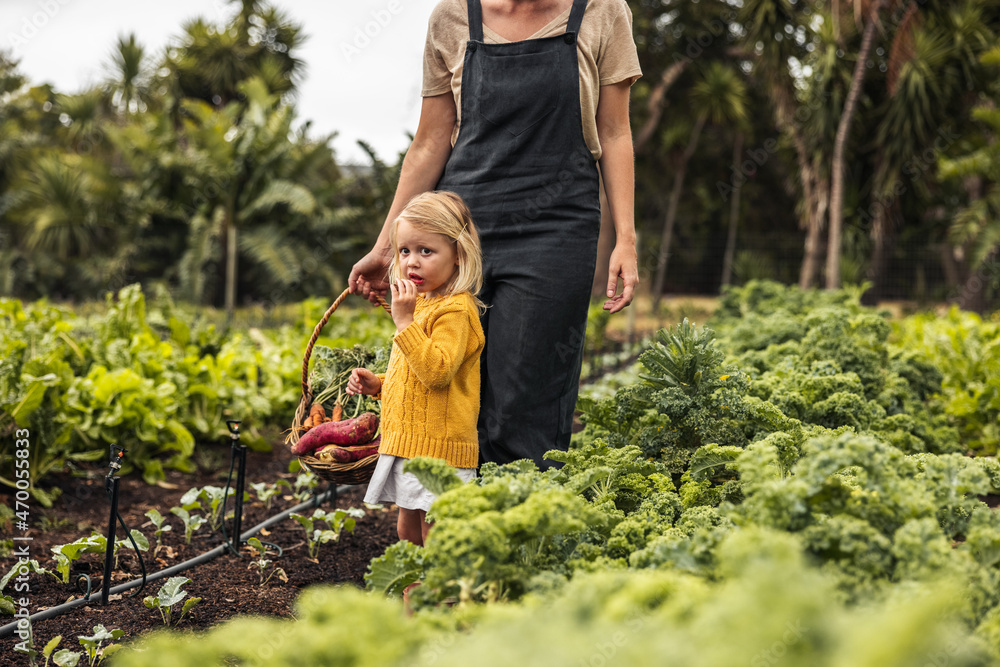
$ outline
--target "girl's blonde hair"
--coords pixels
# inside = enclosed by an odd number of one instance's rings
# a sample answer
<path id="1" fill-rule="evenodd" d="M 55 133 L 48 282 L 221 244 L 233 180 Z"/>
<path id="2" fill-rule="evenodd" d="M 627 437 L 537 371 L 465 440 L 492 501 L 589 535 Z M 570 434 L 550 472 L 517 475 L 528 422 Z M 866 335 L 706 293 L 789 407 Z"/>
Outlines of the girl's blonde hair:
<path id="1" fill-rule="evenodd" d="M 487 307 L 478 297 L 483 285 L 483 268 L 481 244 L 469 210 L 459 195 L 446 191 L 428 191 L 412 197 L 393 223 L 389 234 L 394 256 L 389 271 L 389 279 L 393 282 L 401 276 L 397 242 L 398 221 L 406 219 L 415 229 L 445 236 L 455 245 L 458 262 L 458 271 L 446 288 L 445 293 L 449 295 L 470 292 L 481 312 Z"/>

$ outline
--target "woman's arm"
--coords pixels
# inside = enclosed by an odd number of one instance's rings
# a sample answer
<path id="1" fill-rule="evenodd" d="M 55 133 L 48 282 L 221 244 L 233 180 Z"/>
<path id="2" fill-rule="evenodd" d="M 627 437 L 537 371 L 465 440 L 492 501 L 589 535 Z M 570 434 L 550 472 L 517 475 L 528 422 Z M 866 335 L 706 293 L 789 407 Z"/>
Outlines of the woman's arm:
<path id="1" fill-rule="evenodd" d="M 439 180 L 451 151 L 451 137 L 458 118 L 453 94 L 449 92 L 436 96 L 423 98 L 417 131 L 404 159 L 395 195 L 384 225 L 371 251 L 353 266 L 349 279 L 349 286 L 352 293 L 360 293 L 374 301 L 374 294 L 384 294 L 388 286 L 385 280 L 386 270 L 391 260 L 390 225 L 410 199 L 417 194 L 433 189 Z"/>
<path id="2" fill-rule="evenodd" d="M 602 156 L 599 162 L 612 218 L 616 232 L 616 244 L 610 259 L 607 293 L 608 298 L 603 307 L 613 313 L 618 312 L 631 303 L 638 280 L 636 244 L 634 217 L 634 157 L 629 118 L 629 99 L 631 80 L 621 82 L 601 87 L 596 115 L 598 134 L 602 150 Z M 623 284 L 623 292 L 615 296 L 619 277 Z"/>

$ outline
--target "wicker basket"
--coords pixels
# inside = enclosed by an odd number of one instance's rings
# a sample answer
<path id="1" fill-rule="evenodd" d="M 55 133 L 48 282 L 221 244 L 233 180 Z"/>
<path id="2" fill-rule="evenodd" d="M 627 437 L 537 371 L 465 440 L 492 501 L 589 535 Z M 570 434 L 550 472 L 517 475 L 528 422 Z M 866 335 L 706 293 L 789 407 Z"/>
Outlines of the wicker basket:
<path id="1" fill-rule="evenodd" d="M 353 462 L 344 463 L 319 459 L 308 455 L 298 456 L 301 465 L 326 481 L 338 484 L 365 484 L 371 479 L 378 459 L 378 453 Z M 325 325 L 350 292 L 346 290 L 332 303 L 314 329 L 304 354 L 302 368 L 302 395 L 294 417 L 292 427 L 285 441 L 289 447 L 293 446 L 306 431 L 302 425 L 309 412 L 313 395 L 308 381 L 309 365 L 312 351 Z M 391 312 L 390 306 L 380 297 L 379 303 L 387 312 Z"/>

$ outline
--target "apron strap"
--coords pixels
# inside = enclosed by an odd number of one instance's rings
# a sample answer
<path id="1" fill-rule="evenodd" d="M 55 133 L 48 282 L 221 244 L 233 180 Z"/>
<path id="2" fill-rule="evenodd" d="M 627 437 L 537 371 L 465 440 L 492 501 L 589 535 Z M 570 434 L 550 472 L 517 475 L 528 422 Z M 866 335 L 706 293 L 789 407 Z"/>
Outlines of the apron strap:
<path id="1" fill-rule="evenodd" d="M 470 41 L 483 42 L 484 37 L 483 33 L 481 0 L 467 0 L 469 29 L 470 37 Z M 575 35 L 579 33 L 583 18 L 588 2 L 588 0 L 574 0 L 567 26 L 567 34 L 571 33 Z"/>
<path id="2" fill-rule="evenodd" d="M 568 20 L 566 33 L 571 33 L 578 34 L 581 26 L 583 17 L 589 0 L 574 0 L 570 16 Z"/>
<path id="3" fill-rule="evenodd" d="M 470 38 L 470 41 L 479 42 L 483 42 L 484 38 L 483 33 L 483 29 L 481 0 L 467 0 Z"/>

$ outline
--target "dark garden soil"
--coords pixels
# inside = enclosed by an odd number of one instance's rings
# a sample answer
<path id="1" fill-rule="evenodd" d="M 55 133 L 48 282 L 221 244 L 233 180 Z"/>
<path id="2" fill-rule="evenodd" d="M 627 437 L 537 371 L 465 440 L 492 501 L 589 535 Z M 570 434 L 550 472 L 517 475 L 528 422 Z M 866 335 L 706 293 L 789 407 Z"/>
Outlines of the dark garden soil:
<path id="1" fill-rule="evenodd" d="M 287 583 L 274 576 L 262 587 L 258 570 L 248 569 L 251 550 L 245 546 L 240 558 L 228 553 L 177 574 L 192 579 L 184 588 L 191 596 L 203 598 L 176 627 L 184 629 L 205 629 L 240 614 L 291 617 L 296 597 L 307 585 L 334 584 L 361 587 L 369 562 L 396 541 L 396 508 L 367 509 L 362 502 L 365 487 L 359 486 L 339 495 L 335 507 L 366 509 L 352 533 L 344 532 L 339 541 L 321 545 L 317 560 L 308 557 L 304 528 L 290 518 L 259 533 L 259 539 L 279 545 L 284 554 L 268 551 L 267 559 L 287 572 Z M 168 470 L 166 482 L 158 486 L 146 485 L 137 470 L 121 477 L 119 509 L 126 524 L 149 537 L 151 550 L 142 554 L 148 575 L 206 552 L 223 543 L 221 534 L 212 532 L 207 525 L 194 534 L 191 545 L 185 545 L 183 523 L 169 511 L 190 487 L 207 485 L 224 486 L 229 470 L 229 446 L 215 446 L 212 468 L 190 475 Z M 135 598 L 133 588 L 103 607 L 100 602 L 103 554 L 87 554 L 74 564 L 69 585 L 50 576 L 31 573 L 28 597 L 32 614 L 83 596 L 71 584 L 78 572 L 92 577 L 92 602 L 34 624 L 34 645 L 39 651 L 54 636 L 63 635 L 59 649 L 82 650 L 76 637 L 90 634 L 96 624 L 126 632 L 120 643 L 163 626 L 159 611 L 145 608 L 141 598 L 155 594 L 166 579 L 150 582 Z M 66 474 L 47 477 L 63 491 L 50 510 L 32 502 L 29 534 L 34 540 L 15 544 L 30 544 L 30 556 L 49 570 L 56 570 L 50 547 L 88 536 L 93 530 L 106 534 L 110 504 L 104 492 L 105 468 L 93 467 L 90 479 Z M 271 453 L 248 451 L 246 475 L 252 500 L 244 506 L 243 531 L 300 502 L 289 494 L 272 497 L 270 510 L 257 500 L 249 484 L 285 479 L 293 483 L 298 473 L 287 473 L 291 455 L 283 445 L 276 445 Z M 121 549 L 111 587 L 141 577 L 139 561 L 131 550 Z M 154 508 L 165 516 L 172 530 L 163 534 L 162 546 L 154 560 L 152 555 L 154 527 L 143 513 Z M 18 637 L 0 639 L 0 666 L 29 664 L 24 655 L 13 651 Z M 0 577 L 12 568 L 17 558 L 0 558 Z M 15 593 L 12 580 L 4 592 L 17 598 L 25 593 Z M 13 620 L 10 616 L 0 616 L 0 626 Z M 5 492 L 4 502 L 13 507 L 13 498 Z M 330 511 L 335 504 L 327 501 L 322 508 Z M 118 539 L 127 539 L 119 525 Z M 2 526 L 3 534 L 9 535 L 10 526 Z"/>

